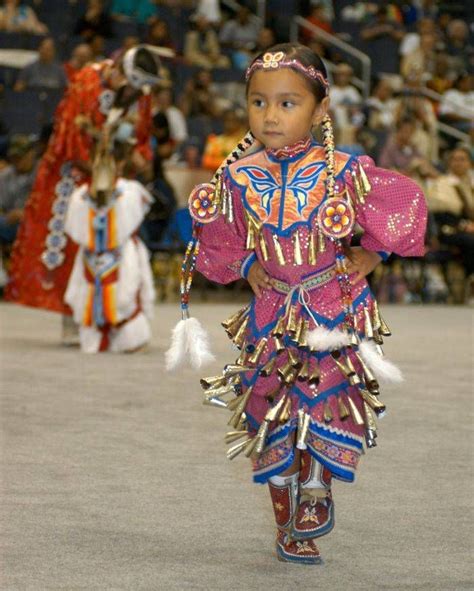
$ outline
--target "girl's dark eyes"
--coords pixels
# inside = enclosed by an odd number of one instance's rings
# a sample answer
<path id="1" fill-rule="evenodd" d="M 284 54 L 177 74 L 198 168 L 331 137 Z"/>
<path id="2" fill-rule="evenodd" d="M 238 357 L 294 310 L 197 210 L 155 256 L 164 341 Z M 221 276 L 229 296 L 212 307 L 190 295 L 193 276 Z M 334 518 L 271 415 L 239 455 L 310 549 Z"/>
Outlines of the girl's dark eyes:
<path id="1" fill-rule="evenodd" d="M 259 99 L 255 99 L 253 102 L 254 105 L 259 107 L 263 105 L 263 100 Z"/>
<path id="2" fill-rule="evenodd" d="M 284 108 L 290 108 L 296 104 L 291 101 L 285 101 L 282 103 Z"/>

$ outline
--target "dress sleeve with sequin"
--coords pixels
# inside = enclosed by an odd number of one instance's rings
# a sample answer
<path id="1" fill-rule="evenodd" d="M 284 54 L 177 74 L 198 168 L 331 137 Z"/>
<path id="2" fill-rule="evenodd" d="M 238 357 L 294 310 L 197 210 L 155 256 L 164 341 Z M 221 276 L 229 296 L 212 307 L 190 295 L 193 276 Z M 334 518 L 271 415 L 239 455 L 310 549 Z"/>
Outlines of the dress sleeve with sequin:
<path id="1" fill-rule="evenodd" d="M 363 203 L 358 199 L 351 174 L 346 174 L 345 182 L 356 206 L 356 215 L 357 221 L 364 231 L 361 244 L 366 250 L 389 253 L 394 253 L 400 256 L 423 256 L 425 251 L 424 242 L 427 219 L 427 205 L 422 189 L 411 179 L 396 172 L 377 167 L 371 158 L 364 156 L 353 162 L 362 166 L 369 180 L 371 188 Z"/>
<path id="2" fill-rule="evenodd" d="M 201 225 L 195 225 L 195 229 L 199 237 L 200 247 L 196 266 L 197 270 L 209 279 L 217 283 L 226 284 L 244 277 L 255 257 L 254 253 L 246 249 L 246 243 L 247 231 L 240 186 L 233 183 L 228 172 L 223 173 L 223 182 L 230 191 L 232 195 L 234 221 L 229 223 L 221 213 L 215 221 Z"/>

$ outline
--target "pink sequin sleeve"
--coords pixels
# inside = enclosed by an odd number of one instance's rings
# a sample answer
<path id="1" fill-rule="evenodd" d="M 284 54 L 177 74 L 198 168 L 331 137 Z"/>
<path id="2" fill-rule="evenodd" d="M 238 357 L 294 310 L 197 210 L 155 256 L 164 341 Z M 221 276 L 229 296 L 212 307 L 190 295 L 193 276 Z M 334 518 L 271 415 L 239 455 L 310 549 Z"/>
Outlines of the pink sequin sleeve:
<path id="1" fill-rule="evenodd" d="M 420 187 L 412 179 L 393 171 L 376 167 L 372 159 L 366 156 L 358 158 L 358 163 L 363 167 L 372 187 L 363 204 L 358 201 L 351 176 L 348 171 L 345 181 L 356 205 L 357 221 L 364 231 L 361 244 L 366 250 L 392 252 L 400 256 L 423 256 L 425 252 L 424 242 L 427 220 L 427 207 L 424 195 Z M 356 160 L 354 164 L 357 172 L 358 165 Z"/>
<path id="2" fill-rule="evenodd" d="M 231 183 L 228 177 L 224 175 L 224 181 L 231 190 L 234 216 L 234 221 L 230 224 L 222 214 L 213 222 L 203 225 L 199 230 L 200 242 L 200 249 L 197 259 L 197 270 L 212 281 L 223 284 L 229 283 L 241 278 L 243 269 L 253 253 L 245 248 L 246 244 L 247 231 L 240 190 L 237 186 Z"/>

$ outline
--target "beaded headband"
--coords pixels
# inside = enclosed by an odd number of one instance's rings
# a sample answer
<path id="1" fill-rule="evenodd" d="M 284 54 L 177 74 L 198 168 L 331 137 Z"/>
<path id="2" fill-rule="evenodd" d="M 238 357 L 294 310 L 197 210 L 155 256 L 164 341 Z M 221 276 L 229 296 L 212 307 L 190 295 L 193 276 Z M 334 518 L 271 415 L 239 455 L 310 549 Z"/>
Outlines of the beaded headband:
<path id="1" fill-rule="evenodd" d="M 285 54 L 282 50 L 274 53 L 270 52 L 265 53 L 262 58 L 255 61 L 246 69 L 246 81 L 248 81 L 255 70 L 259 70 L 261 69 L 269 71 L 282 68 L 293 68 L 312 80 L 317 81 L 323 86 L 327 95 L 329 91 L 329 84 L 323 74 L 313 66 L 304 66 L 301 62 L 296 59 L 285 59 Z"/>

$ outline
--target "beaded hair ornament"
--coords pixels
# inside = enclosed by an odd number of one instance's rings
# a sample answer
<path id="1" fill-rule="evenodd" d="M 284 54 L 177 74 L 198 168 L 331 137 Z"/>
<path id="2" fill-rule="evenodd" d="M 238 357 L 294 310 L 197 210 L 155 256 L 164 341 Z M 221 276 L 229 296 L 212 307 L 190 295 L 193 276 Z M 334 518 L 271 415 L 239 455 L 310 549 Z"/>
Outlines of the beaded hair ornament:
<path id="1" fill-rule="evenodd" d="M 268 71 L 284 68 L 291 68 L 296 70 L 305 76 L 320 83 L 325 90 L 327 96 L 329 92 L 329 86 L 328 82 L 322 73 L 313 66 L 305 66 L 298 60 L 294 58 L 290 59 L 286 58 L 284 51 L 274 52 L 269 52 L 265 53 L 262 58 L 254 61 L 246 70 L 246 81 L 248 81 L 254 72 L 261 69 Z"/>

